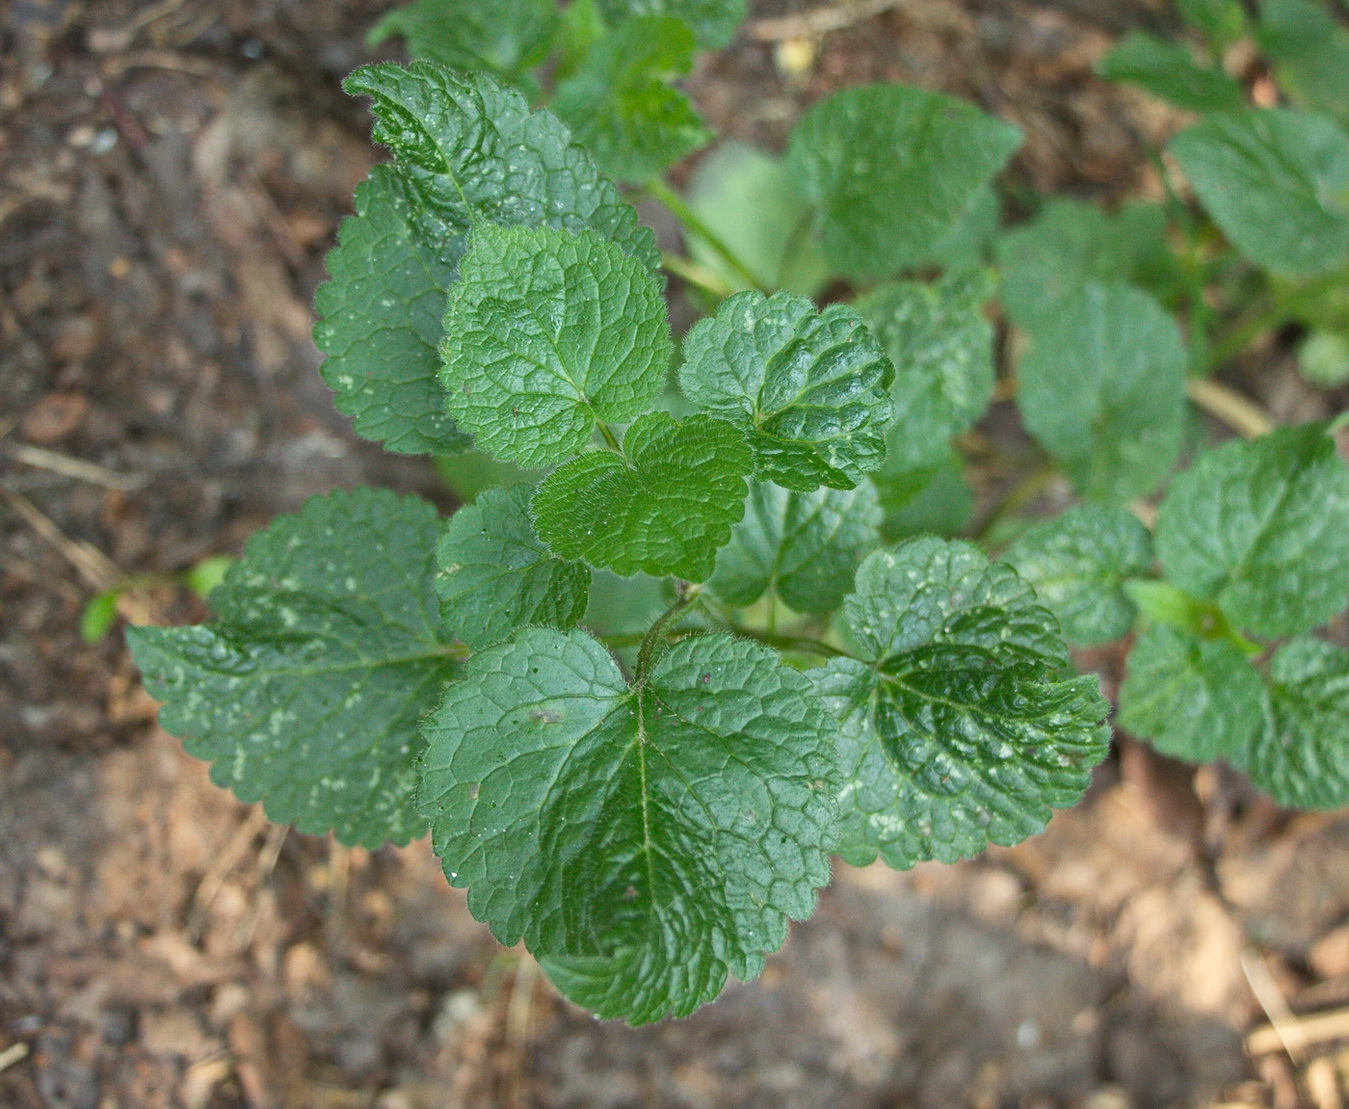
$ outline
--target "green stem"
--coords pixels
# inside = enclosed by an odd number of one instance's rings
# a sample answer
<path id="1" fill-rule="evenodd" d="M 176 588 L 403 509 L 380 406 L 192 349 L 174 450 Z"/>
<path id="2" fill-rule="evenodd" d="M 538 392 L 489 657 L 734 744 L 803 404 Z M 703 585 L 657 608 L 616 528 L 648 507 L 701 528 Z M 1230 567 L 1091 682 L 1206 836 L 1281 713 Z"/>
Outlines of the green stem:
<path id="1" fill-rule="evenodd" d="M 1308 301 L 1346 280 L 1344 271 L 1340 270 L 1317 279 L 1248 313 L 1240 319 L 1212 346 L 1210 364 L 1216 369 L 1239 354 L 1260 335 L 1296 320 Z"/>
<path id="2" fill-rule="evenodd" d="M 646 185 L 647 192 L 662 204 L 674 215 L 686 232 L 697 237 L 722 258 L 733 271 L 753 288 L 763 292 L 769 292 L 719 235 L 708 226 L 663 179 L 655 178 Z"/>
<path id="3" fill-rule="evenodd" d="M 712 272 L 678 255 L 664 252 L 662 256 L 664 268 L 671 274 L 719 299 L 724 299 L 733 294 L 735 290 Z"/>
<path id="4" fill-rule="evenodd" d="M 656 659 L 656 655 L 666 636 L 669 625 L 691 604 L 698 598 L 701 592 L 701 586 L 681 581 L 676 583 L 676 599 L 656 620 L 643 638 L 639 650 L 636 665 L 635 680 L 639 685 L 645 681 Z"/>
<path id="5" fill-rule="evenodd" d="M 620 445 L 616 437 L 608 425 L 601 421 L 597 421 L 597 426 L 609 448 L 617 453 L 622 453 Z"/>
<path id="6" fill-rule="evenodd" d="M 807 637 L 774 633 L 752 629 L 733 623 L 728 622 L 727 627 L 733 634 L 752 639 L 781 650 L 787 650 L 813 654 L 826 658 L 843 657 L 852 657 L 848 652 L 818 639 Z"/>

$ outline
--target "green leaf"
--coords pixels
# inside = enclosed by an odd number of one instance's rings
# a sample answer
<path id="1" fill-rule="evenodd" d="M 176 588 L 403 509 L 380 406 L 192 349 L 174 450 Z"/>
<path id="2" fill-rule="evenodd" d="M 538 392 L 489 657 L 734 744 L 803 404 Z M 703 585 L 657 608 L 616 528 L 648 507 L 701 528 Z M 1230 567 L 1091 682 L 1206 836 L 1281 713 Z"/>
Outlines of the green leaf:
<path id="1" fill-rule="evenodd" d="M 656 273 L 661 259 L 652 231 L 638 223 L 636 212 L 597 171 L 590 156 L 572 140 L 568 129 L 547 110 L 532 112 L 521 94 L 483 73 L 459 73 L 429 62 L 413 62 L 407 69 L 388 63 L 360 67 L 345 80 L 343 88 L 351 94 L 371 97 L 375 123 L 372 137 L 395 152 L 398 175 L 406 182 L 415 212 L 441 225 L 442 242 L 482 221 L 509 226 L 547 226 L 576 233 L 587 227 L 615 244 Z"/>
<path id="2" fill-rule="evenodd" d="M 1103 78 L 1137 85 L 1149 93 L 1182 109 L 1198 112 L 1208 112 L 1242 108 L 1245 102 L 1241 87 L 1222 71 L 1198 66 L 1188 49 L 1180 43 L 1167 41 L 1141 31 L 1131 32 L 1097 63 L 1097 71 Z"/>
<path id="3" fill-rule="evenodd" d="M 1056 315 L 1039 322 L 1030 334 L 1031 344 L 1020 362 L 1018 403 L 1027 429 L 1064 467 L 1082 495 L 1094 500 L 1117 501 L 1149 493 L 1168 474 L 1177 457 L 1183 432 L 1186 350 L 1176 323 L 1148 294 L 1128 286 L 1090 284 L 1064 301 Z"/>
<path id="4" fill-rule="evenodd" d="M 1118 508 L 1078 507 L 1032 527 L 1005 552 L 1003 557 L 1032 585 L 1040 601 L 1057 617 L 1067 640 L 1086 647 L 1119 639 L 1131 629 L 1137 610 L 1124 588 L 1125 581 L 1151 572 L 1153 557 L 1151 537 L 1146 527 L 1131 513 Z"/>
<path id="5" fill-rule="evenodd" d="M 712 135 L 687 97 L 667 82 L 690 71 L 696 44 L 687 24 L 667 16 L 630 20 L 596 43 L 578 70 L 556 86 L 551 108 L 572 130 L 575 137 L 591 154 L 602 171 L 620 181 L 645 182 L 709 142 Z"/>
<path id="6" fill-rule="evenodd" d="M 903 282 L 881 287 L 856 303 L 857 310 L 896 368 L 891 393 L 895 412 L 901 414 L 890 430 L 891 447 L 886 453 L 909 458 L 918 464 L 941 458 L 948 452 L 951 438 L 972 426 L 981 417 L 991 398 L 994 383 L 993 328 L 982 311 L 994 288 L 992 275 L 984 271 L 969 271 L 929 282 Z"/>
<path id="7" fill-rule="evenodd" d="M 437 474 L 460 503 L 471 503 L 486 489 L 517 484 L 522 482 L 531 483 L 535 476 L 512 463 L 499 461 L 480 451 L 470 450 L 453 457 L 438 457 L 434 460 Z"/>
<path id="8" fill-rule="evenodd" d="M 1243 35 L 1246 28 L 1245 13 L 1240 0 L 1179 0 L 1179 10 L 1184 20 L 1202 34 L 1212 50 L 1219 54 Z"/>
<path id="9" fill-rule="evenodd" d="M 839 741 L 845 785 L 842 801 L 842 858 L 860 866 L 881 855 L 889 865 L 904 868 L 926 859 L 950 861 L 980 852 L 988 843 L 1013 844 L 1043 829 L 1052 808 L 1073 804 L 1087 787 L 1091 768 L 1106 754 L 1109 731 L 1103 722 L 1110 706 L 1099 696 L 1095 676 L 1057 679 L 1068 658 L 1052 615 L 1035 603 L 1033 592 L 1009 566 L 993 564 L 970 544 L 923 538 L 869 556 L 858 572 L 856 593 L 844 601 L 845 623 L 864 660 L 834 659 L 819 674 L 818 686 L 841 723 Z"/>
<path id="10" fill-rule="evenodd" d="M 623 421 L 647 409 L 665 386 L 672 349 L 661 282 L 637 261 L 589 230 L 574 234 L 549 228 L 503 228 L 484 223 L 475 229 L 445 313 L 442 380 L 450 414 L 476 437 L 477 446 L 496 457 L 535 469 L 558 463 L 586 448 L 598 421 Z"/>
<path id="11" fill-rule="evenodd" d="M 95 644 L 101 641 L 111 630 L 117 620 L 119 591 L 115 589 L 100 592 L 86 602 L 81 612 L 80 629 L 81 639 L 88 644 Z"/>
<path id="12" fill-rule="evenodd" d="M 1239 763 L 1249 743 L 1263 723 L 1265 694 L 1260 676 L 1237 645 L 1223 639 L 1202 639 L 1173 627 L 1151 626 L 1136 640 L 1129 654 L 1128 673 L 1120 692 L 1120 717 L 1123 727 L 1148 740 L 1163 753 L 1195 764 L 1222 758 Z"/>
<path id="13" fill-rule="evenodd" d="M 872 476 L 883 512 L 881 535 L 887 543 L 922 534 L 954 536 L 968 527 L 974 508 L 974 492 L 965 476 L 963 460 L 959 454 L 948 447 L 936 463 L 913 469 L 891 468 L 892 455 L 888 453 L 885 468 Z M 899 437 L 892 434 L 892 448 Z"/>
<path id="14" fill-rule="evenodd" d="M 533 488 L 527 485 L 485 491 L 475 504 L 461 508 L 449 521 L 437 547 L 435 584 L 444 626 L 475 651 L 507 639 L 516 629 L 529 625 L 544 625 L 566 629 L 574 626 L 585 614 L 591 575 L 587 566 L 559 558 L 535 535 L 529 509 Z"/>
<path id="15" fill-rule="evenodd" d="M 1157 208 L 1138 205 L 1127 207 L 1112 217 L 1098 207 L 1068 198 L 1056 198 L 1048 202 L 1036 218 L 1003 234 L 997 242 L 996 257 L 1002 272 L 1000 296 L 1008 315 L 1023 328 L 1032 329 L 1057 317 L 1063 309 L 1088 283 L 1146 283 L 1144 279 L 1160 268 L 1158 255 L 1167 256 L 1164 215 Z"/>
<path id="16" fill-rule="evenodd" d="M 823 485 L 846 490 L 880 465 L 884 455 L 884 436 L 892 411 L 886 393 L 894 370 L 854 310 L 837 304 L 820 311 L 808 299 L 784 292 L 768 297 L 748 291 L 725 299 L 715 316 L 699 321 L 685 337 L 679 383 L 685 396 L 706 411 L 728 419 L 745 433 L 753 450 L 756 476 L 794 490 L 809 491 Z"/>
<path id="17" fill-rule="evenodd" d="M 128 629 L 128 641 L 151 694 L 165 702 L 159 718 L 164 729 L 183 738 L 189 754 L 213 762 L 211 779 L 247 802 L 261 800 L 269 818 L 315 835 L 331 830 L 342 843 L 375 847 L 388 840 L 402 844 L 423 833 L 425 822 L 414 809 L 415 763 L 423 744 L 416 728 L 456 669 L 448 636 L 440 629 L 430 558 L 441 526 L 433 506 L 415 498 L 359 488 L 313 498 L 296 514 L 279 518 L 248 542 L 243 557 L 210 595 L 215 620 L 196 627 Z"/>
<path id="18" fill-rule="evenodd" d="M 612 656 L 587 634 L 533 628 L 474 657 L 429 720 L 420 801 L 432 824 L 433 845 L 453 886 L 468 887 L 469 908 L 506 945 L 523 940 L 560 990 L 601 1017 L 622 1017 L 634 1024 L 685 1015 L 718 995 L 729 974 L 750 980 L 786 936 L 787 918 L 804 919 L 814 910 L 815 889 L 828 882 L 838 784 L 832 727 L 804 676 L 782 665 L 769 648 L 723 635 L 694 636 L 676 643 L 636 688 L 629 688 Z"/>
<path id="19" fill-rule="evenodd" d="M 881 515 L 874 488 L 865 481 L 852 490 L 823 489 L 808 493 L 789 491 L 771 483 L 753 482 L 742 521 L 734 529 L 729 544 L 720 550 L 709 586 L 723 601 L 734 607 L 747 607 L 772 590 L 794 611 L 820 616 L 834 611 L 851 588 L 857 568 L 865 556 L 879 544 L 878 527 Z"/>
<path id="20" fill-rule="evenodd" d="M 601 13 L 611 25 L 617 26 L 630 19 L 648 16 L 669 16 L 681 20 L 692 29 L 699 45 L 706 49 L 718 49 L 728 45 L 746 14 L 747 8 L 746 0 L 598 0 Z"/>
<path id="21" fill-rule="evenodd" d="M 1335 332 L 1314 330 L 1301 343 L 1298 350 L 1299 368 L 1304 379 L 1313 384 L 1325 388 L 1336 388 L 1349 382 L 1349 336 Z"/>
<path id="22" fill-rule="evenodd" d="M 1270 664 L 1269 709 L 1265 725 L 1254 740 L 1241 763 L 1255 784 L 1284 806 L 1308 809 L 1332 809 L 1349 805 L 1349 732 L 1344 724 L 1349 718 L 1349 651 L 1321 640 L 1305 638 L 1292 641 L 1276 652 Z"/>
<path id="23" fill-rule="evenodd" d="M 405 38 L 409 55 L 464 70 L 486 70 L 511 79 L 541 63 L 549 54 L 559 22 L 555 0 L 496 0 L 488 6 L 479 0 L 418 0 L 389 12 L 367 33 L 367 44 L 373 46 L 397 35 Z"/>
<path id="24" fill-rule="evenodd" d="M 989 185 L 977 191 L 955 223 L 931 249 L 927 256 L 916 263 L 916 268 L 931 266 L 952 271 L 977 269 L 987 262 L 991 245 L 996 235 L 1001 217 L 1002 201 L 993 187 Z"/>
<path id="25" fill-rule="evenodd" d="M 1308 275 L 1333 269 L 1349 256 L 1349 139 L 1328 118 L 1283 108 L 1216 114 L 1172 139 L 1171 149 L 1206 209 L 1234 247 L 1252 261 L 1280 275 Z"/>
<path id="26" fill-rule="evenodd" d="M 895 85 L 876 85 L 842 90 L 810 109 L 792 133 L 787 159 L 789 176 L 816 209 L 828 261 L 842 273 L 853 278 L 888 275 L 926 258 L 959 221 L 974 198 L 1001 169 L 1020 143 L 1021 131 L 965 103 L 935 92 Z"/>
<path id="27" fill-rule="evenodd" d="M 233 556 L 223 555 L 207 556 L 187 569 L 184 575 L 185 585 L 204 600 L 223 580 L 230 567 L 237 561 Z"/>
<path id="28" fill-rule="evenodd" d="M 1343 609 L 1349 596 L 1349 560 L 1346 556 L 1346 538 L 1349 534 L 1349 471 L 1321 424 L 1282 428 L 1251 442 L 1234 441 L 1201 456 L 1190 470 L 1175 478 L 1160 509 L 1156 529 L 1157 549 L 1169 579 L 1199 598 L 1216 602 L 1238 627 L 1267 638 L 1294 635 L 1315 628 Z"/>
<path id="29" fill-rule="evenodd" d="M 685 200 L 700 220 L 726 245 L 762 287 L 814 297 L 827 285 L 831 273 L 816 239 L 808 233 L 812 209 L 794 192 L 781 160 L 750 146 L 729 141 L 697 162 Z M 743 276 L 703 240 L 693 235 L 688 244 L 692 259 L 734 291 L 750 289 Z"/>
<path id="30" fill-rule="evenodd" d="M 656 576 L 673 575 L 699 582 L 712 573 L 716 551 L 728 541 L 733 525 L 742 518 L 751 459 L 742 435 L 728 422 L 699 415 L 679 420 L 659 411 L 641 417 L 626 431 L 622 454 L 604 450 L 591 451 L 558 468 L 539 488 L 532 503 L 538 532 L 560 556 L 610 568 L 624 577 L 640 571 Z"/>
<path id="31" fill-rule="evenodd" d="M 342 221 L 337 246 L 326 256 L 330 280 L 316 292 L 315 344 L 328 356 L 321 369 L 339 411 L 353 418 L 355 432 L 397 453 L 456 453 L 472 442 L 444 412 L 444 398 L 436 378 L 445 294 L 453 282 L 463 245 L 462 236 L 417 218 L 414 197 L 392 168 L 382 164 L 355 190 L 355 215 Z"/>
<path id="32" fill-rule="evenodd" d="M 1349 31 L 1322 5 L 1304 0 L 1265 0 L 1261 7 L 1257 39 L 1263 51 L 1272 62 L 1279 84 L 1295 105 L 1324 113 L 1332 117 L 1343 127 L 1349 126 Z"/>

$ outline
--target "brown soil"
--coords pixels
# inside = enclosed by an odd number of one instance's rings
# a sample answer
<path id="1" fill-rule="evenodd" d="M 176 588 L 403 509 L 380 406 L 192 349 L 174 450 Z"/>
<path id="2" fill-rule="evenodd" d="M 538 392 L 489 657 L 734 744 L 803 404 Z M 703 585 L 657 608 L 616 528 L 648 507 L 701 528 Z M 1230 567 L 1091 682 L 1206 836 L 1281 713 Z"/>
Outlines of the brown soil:
<path id="1" fill-rule="evenodd" d="M 361 109 L 336 91 L 340 77 L 369 55 L 361 36 L 385 4 L 307 0 L 13 0 L 0 8 L 0 875 L 0 1107 L 60 1109 L 443 1109 L 454 1106 L 1106 1107 L 1205 1105 L 1341 1106 L 1349 1031 L 1304 1049 L 1244 1052 L 1243 1036 L 1273 1013 L 1284 1025 L 1349 1004 L 1349 819 L 1280 814 L 1222 769 L 1192 773 L 1124 740 L 1085 803 L 1031 842 L 954 867 L 839 869 L 834 885 L 762 976 L 686 1021 L 637 1030 L 595 1021 L 557 1000 L 523 952 L 500 950 L 444 882 L 425 844 L 367 854 L 275 829 L 207 781 L 205 770 L 158 729 L 118 633 L 87 647 L 77 633 L 84 601 L 125 574 L 168 574 L 213 553 L 236 553 L 247 535 L 313 493 L 361 482 L 388 484 L 450 504 L 425 461 L 393 458 L 353 437 L 318 378 L 309 307 L 336 224 L 373 160 Z M 1089 67 L 1125 26 L 1169 22 L 1161 4 L 1099 0 L 908 0 L 791 54 L 748 35 L 700 68 L 691 89 L 721 132 L 777 146 L 801 106 L 837 86 L 884 78 L 955 90 L 1023 124 L 1030 140 L 1012 173 L 1014 185 L 1108 198 L 1151 189 L 1141 151 L 1176 122 L 1135 95 L 1102 87 Z M 129 620 L 200 620 L 203 606 L 169 578 L 148 578 L 121 603 Z M 1258 382 L 1262 400 L 1281 420 L 1320 414 L 1274 349 Z M 798 14 L 804 5 L 759 4 L 757 18 Z M 1008 420 L 992 420 L 985 434 L 1015 436 Z M 1111 679 L 1119 658 L 1087 659 Z"/>

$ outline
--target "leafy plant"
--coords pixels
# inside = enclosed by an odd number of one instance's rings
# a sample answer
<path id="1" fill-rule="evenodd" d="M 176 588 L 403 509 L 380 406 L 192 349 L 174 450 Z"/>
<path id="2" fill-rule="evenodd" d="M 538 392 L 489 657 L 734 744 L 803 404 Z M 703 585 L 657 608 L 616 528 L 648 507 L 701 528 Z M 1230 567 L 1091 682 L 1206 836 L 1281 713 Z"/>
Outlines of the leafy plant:
<path id="1" fill-rule="evenodd" d="M 1064 197 L 1023 224 L 1001 231 L 995 180 L 1021 141 L 1017 129 L 945 94 L 885 85 L 840 91 L 806 112 L 782 157 L 731 146 L 703 161 L 686 199 L 662 175 L 711 136 L 675 80 L 690 70 L 695 47 L 725 44 L 744 8 L 727 0 L 532 0 L 495 6 L 491 21 L 458 0 L 422 0 L 383 19 L 371 37 L 403 36 L 418 61 L 361 67 L 345 87 L 370 101 L 376 139 L 394 155 L 360 186 L 317 298 L 324 378 L 358 433 L 398 453 L 431 454 L 464 505 L 445 522 L 427 502 L 364 489 L 321 496 L 256 536 L 209 597 L 215 619 L 199 628 L 132 628 L 130 644 L 170 728 L 243 800 L 261 800 L 270 818 L 367 847 L 430 833 L 448 878 L 503 943 L 525 942 L 561 992 L 600 1015 L 640 1022 L 693 1012 L 734 977 L 752 978 L 828 881 L 831 853 L 853 864 L 954 860 L 1033 835 L 1085 790 L 1110 736 L 1095 676 L 1074 674 L 1067 641 L 1129 650 L 1120 723 L 1180 759 L 1228 759 L 1283 804 L 1326 808 L 1349 802 L 1349 650 L 1314 634 L 1349 601 L 1349 470 L 1319 422 L 1203 448 L 1186 396 L 1229 414 L 1239 398 L 1206 377 L 1266 330 L 1296 322 L 1328 366 L 1349 335 L 1349 145 L 1317 67 L 1288 46 L 1325 15 L 1304 0 L 1270 0 L 1254 29 L 1234 2 L 1185 0 L 1204 50 L 1134 35 L 1101 68 L 1202 116 L 1159 158 L 1171 198 L 1107 213 Z M 965 476 L 970 430 L 1011 387 L 1041 460 L 985 517 L 978 544 L 946 536 L 965 529 L 974 499 Z M 1257 110 L 1220 61 L 1231 42 L 1253 32 L 1299 106 Z M 690 254 L 662 254 L 630 201 L 659 201 L 684 226 Z M 662 269 L 677 275 L 707 314 L 675 344 Z M 1022 511 L 1060 473 L 1084 503 L 1034 524 Z M 1015 329 L 1016 373 L 997 383 L 995 303 Z"/>

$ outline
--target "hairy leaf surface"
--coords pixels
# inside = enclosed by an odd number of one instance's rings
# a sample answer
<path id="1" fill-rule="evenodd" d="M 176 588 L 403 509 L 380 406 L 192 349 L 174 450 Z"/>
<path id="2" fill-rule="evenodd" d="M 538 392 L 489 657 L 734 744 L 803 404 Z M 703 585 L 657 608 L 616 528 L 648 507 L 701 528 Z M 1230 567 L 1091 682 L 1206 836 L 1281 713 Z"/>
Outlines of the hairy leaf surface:
<path id="1" fill-rule="evenodd" d="M 463 70 L 487 70 L 511 79 L 545 60 L 559 24 L 556 0 L 494 0 L 490 5 L 478 0 L 418 0 L 385 14 L 367 34 L 367 43 L 374 46 L 396 35 L 405 38 L 408 51 L 414 58 L 432 61 Z"/>
<path id="2" fill-rule="evenodd" d="M 842 90 L 810 109 L 792 133 L 788 154 L 789 175 L 816 209 L 827 258 L 844 275 L 855 278 L 889 275 L 930 255 L 937 244 L 952 230 L 980 190 L 999 172 L 1021 141 L 1020 130 L 965 103 L 938 93 L 896 85 L 875 85 Z"/>
<path id="3" fill-rule="evenodd" d="M 527 485 L 485 491 L 473 505 L 462 506 L 449 521 L 437 547 L 435 585 L 444 626 L 475 651 L 504 640 L 520 627 L 537 624 L 569 629 L 585 615 L 591 576 L 588 566 L 557 557 L 535 534 L 529 509 L 533 488 Z"/>
<path id="4" fill-rule="evenodd" d="M 718 553 L 714 572 L 708 584 L 723 601 L 735 607 L 748 606 L 772 590 L 794 611 L 817 615 L 832 613 L 851 589 L 859 563 L 879 544 L 880 509 L 872 483 L 864 481 L 852 490 L 821 489 L 808 493 L 789 491 L 769 482 L 752 482 L 743 520 L 733 530 L 730 542 Z"/>
<path id="5" fill-rule="evenodd" d="M 1185 45 L 1135 30 L 1126 35 L 1096 66 L 1100 75 L 1108 79 L 1137 85 L 1151 94 L 1180 108 L 1197 112 L 1212 112 L 1243 108 L 1245 100 L 1241 87 L 1222 71 L 1198 66 Z"/>
<path id="6" fill-rule="evenodd" d="M 1057 617 L 1067 640 L 1086 647 L 1109 642 L 1126 634 L 1132 626 L 1137 609 L 1124 590 L 1124 581 L 1150 573 L 1154 559 L 1150 531 L 1132 514 L 1119 508 L 1077 507 L 1031 527 L 1002 556 L 1032 585 L 1040 601 Z"/>
<path id="7" fill-rule="evenodd" d="M 1202 599 L 1215 601 L 1239 627 L 1260 636 L 1275 637 L 1299 634 L 1322 624 L 1344 608 L 1349 597 L 1349 560 L 1346 556 L 1346 538 L 1349 534 L 1349 471 L 1321 424 L 1282 428 L 1251 442 L 1233 441 L 1200 457 L 1192 468 L 1175 479 L 1159 512 L 1156 533 L 1158 551 L 1169 579 Z"/>
<path id="8" fill-rule="evenodd" d="M 1175 137 L 1170 147 L 1206 209 L 1233 245 L 1252 261 L 1279 274 L 1302 275 L 1324 272 L 1344 262 L 1349 251 L 1349 138 L 1326 117 L 1291 109 L 1251 110 L 1214 115 Z"/>
<path id="9" fill-rule="evenodd" d="M 415 763 L 423 745 L 416 727 L 455 670 L 448 635 L 440 629 L 430 559 L 441 524 L 432 506 L 415 498 L 361 489 L 312 498 L 298 514 L 282 517 L 249 540 L 242 558 L 209 596 L 215 619 L 196 627 L 129 629 L 128 640 L 151 694 L 164 701 L 160 722 L 195 756 L 212 762 L 211 779 L 247 802 L 261 800 L 270 819 L 316 835 L 332 830 L 342 843 L 375 847 L 388 840 L 403 844 L 422 833 L 426 825 L 414 808 Z"/>
<path id="10" fill-rule="evenodd" d="M 1057 315 L 1038 324 L 1031 333 L 1030 347 L 1020 362 L 1018 402 L 1028 431 L 1061 463 L 1084 496 L 1100 501 L 1116 501 L 1149 493 L 1168 474 L 1178 455 L 1183 427 L 1186 351 L 1176 323 L 1148 294 L 1128 286 L 1089 284 L 1062 304 Z"/>
<path id="11" fill-rule="evenodd" d="M 1313 809 L 1334 809 L 1349 804 L 1349 680 L 1349 650 L 1318 639 L 1301 638 L 1282 646 L 1271 660 L 1269 678 L 1269 711 L 1264 725 L 1240 763 L 1254 783 L 1284 806 Z"/>
<path id="12" fill-rule="evenodd" d="M 576 455 L 590 442 L 597 421 L 622 421 L 648 409 L 665 386 L 672 348 L 661 281 L 618 247 L 587 230 L 575 235 L 550 228 L 504 228 L 482 223 L 474 231 L 445 312 L 442 379 L 450 413 L 474 435 L 478 446 L 496 457 L 538 469 Z"/>
<path id="13" fill-rule="evenodd" d="M 649 17 L 630 20 L 596 43 L 578 71 L 558 84 L 550 106 L 568 125 L 577 139 L 591 153 L 601 170 L 619 181 L 646 182 L 711 140 L 711 133 L 687 97 L 667 82 L 688 73 L 692 65 L 695 45 L 692 33 L 685 23 L 671 17 Z"/>
<path id="14" fill-rule="evenodd" d="M 1033 593 L 1009 566 L 989 563 L 977 549 L 966 543 L 921 538 L 869 556 L 858 572 L 856 593 L 844 601 L 844 617 L 863 661 L 836 659 L 818 673 L 818 686 L 841 723 L 840 746 L 845 787 L 842 797 L 842 857 L 861 865 L 880 855 L 890 865 L 903 868 L 928 859 L 951 861 L 980 852 L 988 843 L 1013 844 L 1043 829 L 1052 808 L 1074 804 L 1086 787 L 1090 770 L 1107 753 L 1106 703 L 1099 695 L 1095 676 L 1058 680 L 1068 657 L 1051 614 L 1035 603 Z"/>
<path id="15" fill-rule="evenodd" d="M 355 192 L 355 215 L 342 221 L 336 247 L 326 256 L 330 278 L 316 293 L 315 344 L 328 356 L 321 367 L 324 380 L 334 391 L 337 410 L 352 417 L 355 432 L 398 453 L 457 453 L 472 443 L 444 411 L 444 398 L 436 378 L 445 295 L 453 282 L 463 247 L 462 237 L 418 218 L 409 189 L 389 165 L 376 166 Z"/>
<path id="16" fill-rule="evenodd" d="M 733 525 L 742 518 L 751 456 L 740 432 L 726 421 L 698 415 L 679 420 L 660 412 L 643 415 L 625 434 L 622 454 L 600 449 L 588 452 L 557 469 L 539 488 L 532 503 L 538 532 L 563 558 L 580 559 L 626 576 L 641 571 L 658 577 L 669 574 L 700 582 L 712 572 L 716 551 L 728 541 Z"/>
<path id="17" fill-rule="evenodd" d="M 375 119 L 373 138 L 394 152 L 398 174 L 405 180 L 419 212 L 442 223 L 447 233 L 465 233 L 478 222 L 535 227 L 543 225 L 576 233 L 589 227 L 656 272 L 661 260 L 652 231 L 637 222 L 636 212 L 598 172 L 590 156 L 573 141 L 567 128 L 548 110 L 530 111 L 524 96 L 484 73 L 461 73 L 430 62 L 414 62 L 406 68 L 387 63 L 360 67 L 345 80 L 343 88 L 352 95 L 369 96 Z"/>
<path id="18" fill-rule="evenodd" d="M 686 397 L 704 410 L 730 421 L 745 433 L 754 453 L 755 476 L 801 492 L 824 485 L 847 490 L 882 463 L 891 407 L 886 393 L 894 370 L 856 312 L 838 304 L 819 311 L 808 299 L 791 294 L 744 292 L 724 300 L 715 316 L 699 321 L 685 338 L 678 384 Z"/>
<path id="19" fill-rule="evenodd" d="M 1120 721 L 1126 729 L 1150 741 L 1159 751 L 1196 764 L 1221 757 L 1240 764 L 1249 743 L 1265 722 L 1265 695 L 1262 680 L 1242 651 L 1228 640 L 1206 640 L 1175 628 L 1158 625 L 1149 628 L 1136 640 L 1129 654 L 1127 676 L 1120 690 Z"/>
<path id="20" fill-rule="evenodd" d="M 432 825 L 433 843 L 452 884 L 469 889 L 469 908 L 506 945 L 523 940 L 560 990 L 601 1017 L 622 1017 L 635 1024 L 687 1014 L 718 995 L 729 974 L 750 980 L 786 936 L 787 918 L 805 919 L 814 909 L 815 890 L 828 882 L 838 783 L 831 724 L 804 676 L 782 665 L 770 649 L 723 635 L 691 636 L 669 649 L 639 686 L 630 689 L 611 654 L 585 633 L 533 628 L 474 657 L 428 722 L 420 802 Z"/>

